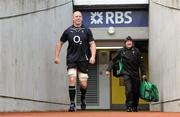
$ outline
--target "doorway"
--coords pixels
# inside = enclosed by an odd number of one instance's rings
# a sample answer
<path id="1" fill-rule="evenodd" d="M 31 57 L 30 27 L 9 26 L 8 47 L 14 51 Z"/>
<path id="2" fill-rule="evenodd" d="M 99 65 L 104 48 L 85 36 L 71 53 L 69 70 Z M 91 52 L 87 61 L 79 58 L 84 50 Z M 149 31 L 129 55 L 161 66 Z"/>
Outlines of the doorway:
<path id="1" fill-rule="evenodd" d="M 126 109 L 125 102 L 125 90 L 124 83 L 122 77 L 117 78 L 112 75 L 112 74 L 111 72 L 110 89 L 111 87 L 110 92 L 111 90 L 110 95 L 111 95 L 110 99 L 111 105 L 111 109 L 116 110 L 116 109 L 120 110 L 124 110 Z M 135 47 L 136 47 L 141 51 L 142 55 L 144 58 L 145 68 L 147 75 L 148 78 L 148 41 L 144 40 L 145 41 L 135 41 Z M 148 103 L 145 101 L 141 99 L 140 98 L 139 105 L 139 110 L 149 110 L 149 103 Z M 110 54 L 109 59 L 111 60 L 116 53 L 117 50 L 110 50 L 109 52 Z"/>

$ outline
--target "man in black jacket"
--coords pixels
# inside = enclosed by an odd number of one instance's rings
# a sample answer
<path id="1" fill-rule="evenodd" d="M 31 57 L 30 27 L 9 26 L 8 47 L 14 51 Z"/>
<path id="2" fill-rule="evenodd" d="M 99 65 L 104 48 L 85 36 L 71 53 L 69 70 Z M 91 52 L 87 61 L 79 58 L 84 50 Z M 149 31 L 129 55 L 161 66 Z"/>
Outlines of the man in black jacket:
<path id="1" fill-rule="evenodd" d="M 120 49 L 112 60 L 109 64 L 107 69 L 106 71 L 106 75 L 110 75 L 110 72 L 114 65 L 117 60 L 122 59 L 123 67 L 122 73 L 121 74 L 123 78 L 125 87 L 126 99 L 127 112 L 137 112 L 137 108 L 139 101 L 139 90 L 140 80 L 139 69 L 140 69 L 143 80 L 144 79 L 146 78 L 144 66 L 143 58 L 141 54 L 141 53 L 138 48 L 134 47 L 134 43 L 131 37 L 129 36 L 128 36 L 125 41 L 125 45 L 124 48 Z"/>

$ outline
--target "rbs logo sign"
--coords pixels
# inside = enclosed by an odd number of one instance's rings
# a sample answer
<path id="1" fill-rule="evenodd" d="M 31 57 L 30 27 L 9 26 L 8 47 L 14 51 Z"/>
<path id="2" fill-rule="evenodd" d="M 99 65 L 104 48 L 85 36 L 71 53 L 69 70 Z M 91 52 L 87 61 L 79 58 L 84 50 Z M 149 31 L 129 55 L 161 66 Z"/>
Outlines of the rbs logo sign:
<path id="1" fill-rule="evenodd" d="M 107 27 L 111 26 L 118 27 L 140 27 L 147 26 L 148 24 L 148 12 L 146 11 L 104 11 L 95 11 L 91 12 L 83 12 L 84 22 L 85 25 L 91 27 Z"/>
<path id="2" fill-rule="evenodd" d="M 123 12 L 118 11 L 116 12 L 104 12 L 105 13 L 103 16 L 103 12 L 94 12 L 90 12 L 91 16 L 91 24 L 103 24 L 105 22 L 107 24 L 120 24 L 124 23 L 128 24 L 132 22 L 132 15 L 131 17 L 132 12 L 131 11 L 127 11 L 123 13 Z M 103 17 L 104 16 L 106 17 Z"/>

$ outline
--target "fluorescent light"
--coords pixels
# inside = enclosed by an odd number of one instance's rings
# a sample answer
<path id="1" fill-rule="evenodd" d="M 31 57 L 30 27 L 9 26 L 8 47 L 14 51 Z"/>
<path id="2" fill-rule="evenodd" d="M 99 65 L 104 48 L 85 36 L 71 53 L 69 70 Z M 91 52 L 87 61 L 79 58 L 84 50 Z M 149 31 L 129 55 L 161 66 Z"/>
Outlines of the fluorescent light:
<path id="1" fill-rule="evenodd" d="M 122 4 L 120 5 L 125 4 L 149 4 L 149 0 L 74 0 L 74 4 L 77 5 L 108 5 L 112 4 L 110 5 L 115 4 L 113 5 Z"/>
<path id="2" fill-rule="evenodd" d="M 119 47 L 96 47 L 96 49 L 119 49 L 124 47 L 121 46 Z"/>

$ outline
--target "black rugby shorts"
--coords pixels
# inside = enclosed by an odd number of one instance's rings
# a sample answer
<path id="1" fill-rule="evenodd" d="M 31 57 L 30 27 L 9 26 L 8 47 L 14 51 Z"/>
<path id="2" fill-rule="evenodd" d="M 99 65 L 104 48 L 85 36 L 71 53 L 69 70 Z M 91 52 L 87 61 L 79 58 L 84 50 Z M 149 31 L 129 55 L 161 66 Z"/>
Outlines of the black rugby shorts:
<path id="1" fill-rule="evenodd" d="M 88 73 L 88 66 L 89 62 L 87 61 L 81 61 L 77 62 L 73 62 L 69 63 L 71 62 L 67 63 L 67 69 L 74 68 L 75 68 L 81 72 L 84 73 Z"/>

